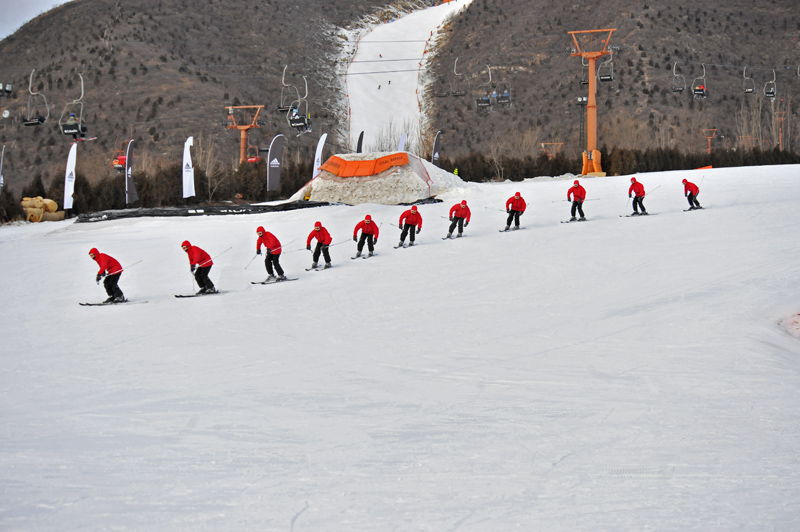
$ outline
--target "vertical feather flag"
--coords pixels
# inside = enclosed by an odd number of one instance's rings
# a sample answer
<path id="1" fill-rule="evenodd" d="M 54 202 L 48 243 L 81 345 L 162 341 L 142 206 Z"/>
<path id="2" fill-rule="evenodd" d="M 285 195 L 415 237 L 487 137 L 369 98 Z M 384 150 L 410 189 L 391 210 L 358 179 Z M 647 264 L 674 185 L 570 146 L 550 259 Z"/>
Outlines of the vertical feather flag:
<path id="1" fill-rule="evenodd" d="M 195 191 L 194 176 L 194 169 L 192 163 L 191 152 L 190 147 L 193 146 L 193 137 L 189 136 L 185 142 L 184 148 L 182 169 L 183 181 L 183 198 L 192 197 L 196 195 Z"/>

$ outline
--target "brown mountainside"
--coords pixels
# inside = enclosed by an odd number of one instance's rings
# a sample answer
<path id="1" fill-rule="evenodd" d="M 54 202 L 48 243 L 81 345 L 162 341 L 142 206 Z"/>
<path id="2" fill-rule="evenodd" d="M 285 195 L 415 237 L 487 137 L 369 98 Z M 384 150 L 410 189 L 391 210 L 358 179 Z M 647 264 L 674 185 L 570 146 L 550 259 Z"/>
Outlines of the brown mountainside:
<path id="1" fill-rule="evenodd" d="M 0 97 L 0 111 L 9 109 L 11 116 L 0 120 L 0 143 L 6 145 L 5 177 L 8 184 L 17 189 L 39 172 L 47 176 L 62 173 L 71 137 L 61 135 L 56 123 L 66 104 L 81 95 L 79 72 L 84 78 L 84 117 L 94 141 L 81 144 L 78 169 L 91 179 L 114 173 L 110 165 L 115 146 L 130 136 L 131 124 L 140 160 L 146 164 L 158 161 L 180 162 L 185 137 L 195 135 L 195 149 L 208 151 L 223 165 L 235 166 L 238 160 L 239 133 L 224 128 L 227 105 L 266 105 L 260 116 L 264 127 L 252 130 L 248 141 L 255 146 L 267 146 L 271 136 L 281 132 L 291 139 L 286 148 L 297 156 L 312 157 L 319 131 L 336 132 L 343 123 L 334 116 L 346 112 L 336 72 L 342 29 L 373 15 L 380 16 L 387 0 L 354 0 L 334 2 L 318 0 L 264 0 L 250 3 L 240 0 L 142 0 L 135 2 L 108 0 L 74 0 L 34 19 L 13 35 L 0 42 L 0 81 L 14 84 L 14 95 Z M 287 64 L 286 82 L 304 91 L 303 75 L 308 79 L 308 100 L 315 133 L 296 138 L 284 115 L 276 111 L 281 95 L 281 76 Z M 33 89 L 41 91 L 51 105 L 49 121 L 41 127 L 21 127 L 28 113 L 28 82 L 34 67 Z M 421 4 L 399 1 L 394 6 L 408 10 Z"/>
<path id="2" fill-rule="evenodd" d="M 789 111 L 784 122 L 784 149 L 800 150 L 797 103 L 800 91 L 800 11 L 796 0 L 774 0 L 753 3 L 740 0 L 698 2 L 651 0 L 574 0 L 568 3 L 551 0 L 475 0 L 462 17 L 447 28 L 446 38 L 435 58 L 431 79 L 454 80 L 453 63 L 458 56 L 458 73 L 469 75 L 473 98 L 434 97 L 431 88 L 426 97 L 436 107 L 430 126 L 446 133 L 445 155 L 476 150 L 488 155 L 502 150 L 524 151 L 541 142 L 564 142 L 563 150 L 576 155 L 584 148 L 578 142 L 582 111 L 576 98 L 587 95 L 588 86 L 580 83 L 582 72 L 581 59 L 564 52 L 574 45 L 568 31 L 616 28 L 609 41 L 620 48 L 613 58 L 615 81 L 597 84 L 599 144 L 626 148 L 675 147 L 683 151 L 699 151 L 707 147 L 702 129 L 718 129 L 711 147 L 732 149 L 749 143 L 769 150 L 779 142 L 778 113 Z M 474 98 L 478 95 L 477 86 L 488 81 L 487 64 L 491 66 L 492 79 L 498 87 L 510 84 L 514 107 L 492 106 L 492 112 L 479 113 Z M 708 98 L 693 99 L 690 84 L 701 74 L 705 63 Z M 683 93 L 672 92 L 674 62 L 688 87 Z M 764 98 L 764 84 L 773 79 L 775 69 L 777 96 L 774 102 Z M 743 67 L 754 81 L 755 93 L 743 93 Z M 509 143 L 509 132 L 518 137 Z"/>
<path id="3" fill-rule="evenodd" d="M 0 81 L 14 84 L 14 94 L 0 97 L 0 111 L 9 110 L 9 118 L 0 118 L 0 143 L 7 145 L 4 172 L 8 185 L 17 190 L 39 172 L 47 179 L 62 172 L 71 138 L 60 135 L 56 123 L 67 102 L 80 96 L 80 72 L 84 79 L 84 116 L 94 141 L 81 144 L 78 170 L 92 179 L 114 173 L 109 164 L 116 144 L 129 137 L 131 124 L 141 165 L 180 161 L 184 138 L 194 134 L 196 150 L 232 169 L 238 159 L 238 134 L 224 128 L 225 106 L 263 104 L 264 127 L 251 133 L 250 144 L 263 147 L 276 132 L 289 136 L 288 155 L 310 160 L 320 131 L 332 132 L 329 143 L 346 127 L 346 103 L 337 74 L 341 71 L 342 29 L 389 10 L 387 0 L 320 1 L 144 0 L 132 3 L 110 0 L 73 0 L 31 21 L 0 44 Z M 773 0 L 756 4 L 735 0 L 699 3 L 639 0 L 573 0 L 572 4 L 547 0 L 475 0 L 466 11 L 448 26 L 430 65 L 428 132 L 445 131 L 444 157 L 478 151 L 490 156 L 537 154 L 541 142 L 563 142 L 563 151 L 577 157 L 582 110 L 575 101 L 586 93 L 580 60 L 564 52 L 573 45 L 568 31 L 616 27 L 610 42 L 620 47 L 613 60 L 615 81 L 598 84 L 599 143 L 610 147 L 675 147 L 686 152 L 705 149 L 704 128 L 718 129 L 712 147 L 730 149 L 752 144 L 771 149 L 779 142 L 778 118 L 783 112 L 783 148 L 800 151 L 800 130 L 795 102 L 800 94 L 800 13 L 794 0 Z M 276 109 L 280 99 L 281 73 L 287 64 L 287 82 L 303 88 L 302 75 L 307 77 L 314 133 L 297 138 Z M 480 85 L 488 82 L 488 64 L 496 87 L 509 84 L 514 105 L 479 113 L 475 101 Z M 50 121 L 41 127 L 22 127 L 28 107 L 28 77 L 34 67 L 34 89 L 42 92 L 51 104 Z M 462 98 L 432 96 L 438 78 L 452 81 L 454 60 L 459 57 L 458 70 L 469 78 L 472 92 Z M 690 85 L 706 65 L 707 100 L 692 99 Z M 672 92 L 674 62 L 688 87 L 683 93 Z M 771 102 L 762 93 L 775 68 L 777 99 Z M 754 81 L 755 93 L 743 94 L 743 67 Z M 420 1 L 392 3 L 406 10 L 431 3 Z"/>

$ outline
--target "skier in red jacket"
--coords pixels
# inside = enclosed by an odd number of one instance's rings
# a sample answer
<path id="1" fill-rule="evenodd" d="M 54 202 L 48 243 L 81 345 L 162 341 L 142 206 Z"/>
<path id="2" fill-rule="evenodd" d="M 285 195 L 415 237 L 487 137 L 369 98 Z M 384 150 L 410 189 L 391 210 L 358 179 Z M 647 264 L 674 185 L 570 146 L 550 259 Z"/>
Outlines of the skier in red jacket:
<path id="1" fill-rule="evenodd" d="M 570 201 L 572 195 L 572 204 L 570 221 L 576 221 L 576 210 L 580 215 L 580 221 L 585 221 L 585 216 L 582 208 L 582 204 L 585 200 L 586 192 L 584 188 L 580 184 L 578 180 L 575 180 L 573 186 L 568 191 L 567 200 Z"/>
<path id="2" fill-rule="evenodd" d="M 456 204 L 452 206 L 449 212 L 449 219 L 451 223 L 449 227 L 448 233 L 446 238 L 452 238 L 452 233 L 458 224 L 458 230 L 457 237 L 462 237 L 463 228 L 468 225 L 471 218 L 471 211 L 467 205 L 467 201 L 463 200 L 460 204 Z"/>
<path id="3" fill-rule="evenodd" d="M 96 276 L 96 281 L 99 285 L 100 280 L 103 279 L 103 284 L 108 296 L 104 303 L 117 303 L 127 301 L 118 285 L 119 279 L 123 270 L 119 262 L 111 256 L 99 252 L 96 248 L 92 248 L 89 252 L 90 257 L 96 261 L 100 268 Z"/>
<path id="4" fill-rule="evenodd" d="M 186 252 L 190 263 L 190 269 L 194 276 L 197 283 L 200 288 L 198 294 L 212 293 L 216 292 L 215 286 L 208 277 L 210 270 L 213 265 L 212 259 L 205 251 L 198 247 L 191 245 L 189 241 L 183 241 L 181 245 L 182 249 Z"/>
<path id="5" fill-rule="evenodd" d="M 506 211 L 509 215 L 507 219 L 505 230 L 506 231 L 510 230 L 512 219 L 515 223 L 514 230 L 518 230 L 520 225 L 519 217 L 526 211 L 526 202 L 521 196 L 519 192 L 516 192 L 514 196 L 508 199 L 506 203 Z"/>
<path id="6" fill-rule="evenodd" d="M 688 210 L 703 209 L 697 200 L 699 194 L 699 188 L 695 184 L 690 182 L 686 178 L 681 181 L 684 185 L 684 189 L 685 197 L 687 197 L 690 206 Z"/>
<path id="7" fill-rule="evenodd" d="M 634 212 L 631 214 L 634 216 L 640 215 L 637 209 L 641 208 L 641 215 L 647 215 L 648 214 L 643 204 L 643 200 L 645 196 L 645 191 L 643 185 L 636 180 L 636 178 L 631 178 L 631 185 L 629 188 L 629 199 L 633 193 L 634 197 L 633 204 L 633 208 Z"/>
<path id="8" fill-rule="evenodd" d="M 332 241 L 332 239 L 328 231 L 322 226 L 321 222 L 317 221 L 314 228 L 309 235 L 307 241 L 307 250 L 311 250 L 311 240 L 316 237 L 317 243 L 313 255 L 313 262 L 311 268 L 317 268 L 320 255 L 321 252 L 326 262 L 324 268 L 329 268 L 332 266 L 328 248 Z"/>
<path id="9" fill-rule="evenodd" d="M 409 236 L 409 246 L 413 246 L 415 242 L 415 234 L 418 234 L 421 230 L 422 222 L 422 218 L 415 205 L 403 212 L 399 220 L 399 226 L 402 231 L 398 247 L 403 246 L 407 233 Z"/>
<path id="10" fill-rule="evenodd" d="M 261 246 L 264 245 L 266 253 L 265 265 L 268 275 L 266 281 L 282 281 L 286 279 L 284 272 L 279 263 L 280 255 L 282 250 L 280 241 L 270 232 L 266 232 L 264 228 L 260 226 L 257 229 L 258 240 L 257 238 L 257 249 L 256 254 L 261 255 Z M 273 270 L 274 265 L 274 271 L 278 274 L 276 279 Z"/>
<path id="11" fill-rule="evenodd" d="M 374 244 L 376 244 L 379 236 L 379 226 L 373 222 L 370 215 L 366 215 L 364 219 L 355 226 L 353 236 L 353 240 L 358 242 L 356 257 L 360 257 L 365 243 L 366 241 L 368 248 L 368 256 L 373 256 L 374 252 Z M 359 230 L 361 230 L 361 237 L 359 240 L 357 236 Z"/>

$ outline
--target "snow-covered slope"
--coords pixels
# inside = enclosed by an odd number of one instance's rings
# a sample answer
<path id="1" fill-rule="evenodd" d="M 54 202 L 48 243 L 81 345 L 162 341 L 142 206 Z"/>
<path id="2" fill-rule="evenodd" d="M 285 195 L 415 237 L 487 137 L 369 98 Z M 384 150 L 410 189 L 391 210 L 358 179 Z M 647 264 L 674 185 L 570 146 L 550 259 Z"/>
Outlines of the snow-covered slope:
<path id="1" fill-rule="evenodd" d="M 414 248 L 394 250 L 401 207 L 371 205 L 330 207 L 250 216 L 124 220 L 91 224 L 60 222 L 0 228 L 2 354 L 0 358 L 0 530 L 296 531 L 413 530 L 792 530 L 800 527 L 800 343 L 779 324 L 800 312 L 800 265 L 797 166 L 641 174 L 650 218 L 626 218 L 628 177 L 581 179 L 588 192 L 587 223 L 559 224 L 568 218 L 567 180 L 545 178 L 519 183 L 484 184 L 446 196 L 443 204 L 422 206 L 423 230 Z M 130 265 L 119 283 L 129 298 L 147 303 L 108 307 L 78 307 L 77 302 L 103 300 L 88 251 L 94 246 Z M 258 225 L 276 234 L 285 244 L 284 269 L 299 281 L 272 286 L 250 285 L 265 276 L 261 258 L 252 262 Z M 181 243 L 185 238 L 217 256 L 210 277 L 226 294 L 182 301 L 172 295 L 195 290 Z M 318 219 L 334 237 L 334 269 L 309 273 L 305 239 Z M 353 261 L 352 227 L 369 212 L 382 228 L 375 258 Z M 466 198 L 474 215 L 463 239 L 443 242 L 449 207 Z M 503 233 L 505 200 L 519 190 L 530 204 L 521 232 Z M 702 212 L 683 212 L 682 177 L 701 185 Z"/>

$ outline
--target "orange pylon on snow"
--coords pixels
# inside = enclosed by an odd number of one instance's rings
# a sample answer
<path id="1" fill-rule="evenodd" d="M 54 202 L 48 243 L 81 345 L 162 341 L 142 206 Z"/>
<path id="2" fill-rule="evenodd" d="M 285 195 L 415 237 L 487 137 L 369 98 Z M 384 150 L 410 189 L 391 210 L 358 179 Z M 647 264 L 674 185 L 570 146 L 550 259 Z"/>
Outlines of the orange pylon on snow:
<path id="1" fill-rule="evenodd" d="M 248 131 L 253 128 L 261 128 L 257 121 L 260 112 L 264 105 L 256 105 L 254 106 L 229 106 L 225 108 L 228 110 L 227 129 L 236 129 L 240 131 L 240 164 L 246 161 L 247 157 L 248 140 L 247 139 Z M 246 110 L 248 109 L 255 109 L 254 113 L 248 116 L 246 112 L 241 116 L 241 123 L 237 122 L 235 110 Z"/>
<path id="2" fill-rule="evenodd" d="M 584 58 L 588 60 L 588 97 L 586 109 L 587 113 L 587 147 L 583 155 L 583 168 L 582 175 L 605 175 L 602 170 L 599 150 L 597 150 L 597 114 L 596 93 L 597 89 L 596 60 L 612 53 L 608 48 L 611 35 L 617 29 L 601 29 L 597 30 L 572 31 L 568 33 L 573 37 L 574 47 L 571 52 L 571 56 Z"/>

